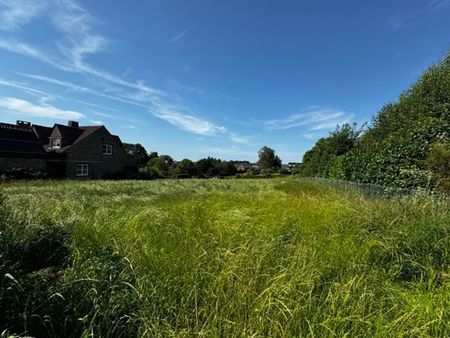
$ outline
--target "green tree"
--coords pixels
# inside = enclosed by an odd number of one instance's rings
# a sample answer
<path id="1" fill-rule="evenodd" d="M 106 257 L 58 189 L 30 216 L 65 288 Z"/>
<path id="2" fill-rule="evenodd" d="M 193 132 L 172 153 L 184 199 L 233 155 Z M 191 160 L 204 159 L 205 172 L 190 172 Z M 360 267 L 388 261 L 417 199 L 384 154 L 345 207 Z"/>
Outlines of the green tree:
<path id="1" fill-rule="evenodd" d="M 158 157 L 158 152 L 152 152 L 150 153 L 149 154 L 149 160 L 153 159 L 154 158 L 158 158 L 159 156 Z"/>
<path id="2" fill-rule="evenodd" d="M 137 164 L 141 166 L 146 164 L 149 160 L 149 156 L 145 148 L 140 144 L 139 143 L 135 144 L 123 143 L 124 147 L 127 153 L 135 160 Z"/>
<path id="3" fill-rule="evenodd" d="M 261 170 L 268 171 L 273 170 L 277 170 L 281 168 L 281 159 L 276 155 L 274 150 L 266 146 L 263 146 L 258 152 L 258 158 L 259 156 L 258 164 L 261 169 Z"/>
<path id="4" fill-rule="evenodd" d="M 327 137 L 319 139 L 313 148 L 305 153 L 303 158 L 302 171 L 302 176 L 316 176 L 325 177 L 344 178 L 345 176 L 341 160 L 336 164 L 337 158 L 342 156 L 351 150 L 354 146 L 360 132 L 357 128 L 356 124 L 351 125 L 346 123 L 341 126 L 339 126 Z"/>
<path id="5" fill-rule="evenodd" d="M 445 167 L 446 151 L 442 145 L 450 143 L 450 53 L 442 61 L 430 66 L 411 87 L 400 95 L 397 101 L 384 105 L 373 119 L 372 124 L 364 134 L 355 133 L 352 129 L 337 130 L 328 137 L 320 139 L 313 148 L 305 153 L 303 160 L 302 175 L 341 178 L 349 180 L 392 186 L 406 187 L 429 186 L 430 171 L 434 179 L 433 182 L 442 189 L 448 180 Z"/>
<path id="6" fill-rule="evenodd" d="M 166 155 L 160 155 L 162 156 L 152 158 L 148 163 L 148 170 L 152 169 L 156 171 L 160 176 L 165 177 L 169 176 L 170 175 L 171 167 L 172 169 L 173 160 L 170 156 Z"/>
<path id="7" fill-rule="evenodd" d="M 431 172 L 438 188 L 446 192 L 450 192 L 450 143 L 435 143 L 431 148 L 431 150 L 426 162 L 428 168 Z"/>
<path id="8" fill-rule="evenodd" d="M 173 176 L 179 178 L 184 178 L 191 177 L 195 176 L 197 172 L 195 164 L 190 160 L 188 159 L 183 159 L 176 167 L 173 172 Z"/>

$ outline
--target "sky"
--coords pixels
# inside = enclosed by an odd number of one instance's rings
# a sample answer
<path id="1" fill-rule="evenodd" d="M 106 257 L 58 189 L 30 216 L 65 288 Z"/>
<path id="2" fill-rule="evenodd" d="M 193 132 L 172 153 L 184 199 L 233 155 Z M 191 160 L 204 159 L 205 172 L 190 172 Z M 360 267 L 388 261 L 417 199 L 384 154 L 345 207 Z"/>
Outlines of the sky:
<path id="1" fill-rule="evenodd" d="M 328 0 L 229 0 L 145 0 L 123 1 L 97 0 L 0 0 L 0 121 L 12 123 L 20 119 L 43 125 L 66 124 L 68 120 L 77 120 L 82 125 L 102 124 L 125 142 L 142 144 L 147 150 L 169 155 L 178 160 L 185 158 L 196 160 L 209 156 L 230 160 L 257 160 L 257 151 L 264 146 L 272 147 L 284 162 L 300 162 L 303 153 L 340 124 L 369 122 L 383 105 L 394 100 L 415 81 L 428 66 L 441 60 L 450 48 L 450 0 L 346 0 L 342 1 Z"/>

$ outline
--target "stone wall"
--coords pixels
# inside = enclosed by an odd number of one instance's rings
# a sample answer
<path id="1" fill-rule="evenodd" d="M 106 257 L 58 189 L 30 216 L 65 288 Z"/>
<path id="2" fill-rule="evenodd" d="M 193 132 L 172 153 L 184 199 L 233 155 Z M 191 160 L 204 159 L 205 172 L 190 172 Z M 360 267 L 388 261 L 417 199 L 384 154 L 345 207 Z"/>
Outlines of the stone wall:
<path id="1" fill-rule="evenodd" d="M 6 157 L 2 156 L 0 159 L 0 173 L 8 170 L 17 169 L 24 169 L 32 171 L 46 171 L 47 167 L 47 158 L 11 157 Z"/>

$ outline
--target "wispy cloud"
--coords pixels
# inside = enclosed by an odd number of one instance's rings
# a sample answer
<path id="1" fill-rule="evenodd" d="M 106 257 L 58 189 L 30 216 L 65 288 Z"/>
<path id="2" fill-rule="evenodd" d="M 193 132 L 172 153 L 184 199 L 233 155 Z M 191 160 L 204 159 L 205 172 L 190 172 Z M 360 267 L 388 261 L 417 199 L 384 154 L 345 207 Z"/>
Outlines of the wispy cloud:
<path id="1" fill-rule="evenodd" d="M 224 157 L 236 160 L 240 158 L 255 158 L 257 155 L 257 150 L 244 149 L 234 146 L 228 147 L 202 146 L 197 150 L 201 153 L 207 154 L 210 156 L 214 156 L 222 158 Z"/>
<path id="2" fill-rule="evenodd" d="M 74 69 L 63 63 L 55 59 L 45 52 L 31 45 L 24 42 L 19 41 L 13 38 L 5 39 L 0 37 L 0 48 L 8 51 L 13 53 L 23 55 L 28 57 L 50 65 L 58 69 L 68 71 L 75 71 Z"/>
<path id="3" fill-rule="evenodd" d="M 191 115 L 173 111 L 166 110 L 162 109 L 152 113 L 154 116 L 166 121 L 171 124 L 181 129 L 191 133 L 210 136 L 225 133 L 227 128 L 218 126 L 213 123 L 208 121 Z"/>
<path id="4" fill-rule="evenodd" d="M 304 127 L 308 130 L 313 131 L 323 130 L 332 128 L 339 124 L 347 123 L 351 121 L 354 116 L 343 111 L 331 108 L 310 107 L 311 108 L 301 113 L 291 115 L 283 119 L 276 119 L 267 121 L 264 123 L 266 130 L 283 130 L 298 127 Z"/>
<path id="5" fill-rule="evenodd" d="M 192 28 L 188 28 L 186 29 L 170 38 L 171 39 L 167 40 L 167 43 L 173 43 L 183 38 L 191 29 Z"/>
<path id="6" fill-rule="evenodd" d="M 433 0 L 429 1 L 424 1 L 424 5 L 420 8 L 416 9 L 411 9 L 407 8 L 398 13 L 393 14 L 387 21 L 387 26 L 395 30 L 413 26 L 419 23 L 423 20 L 444 10 L 450 7 L 450 0 Z"/>
<path id="7" fill-rule="evenodd" d="M 20 82 L 2 79 L 0 79 L 0 86 L 5 86 L 13 88 L 18 89 L 26 93 L 39 97 L 40 100 L 44 100 L 51 101 L 56 99 L 60 99 L 66 101 L 73 102 L 95 108 L 105 110 L 112 111 L 118 113 L 118 111 L 112 108 L 103 105 L 101 106 L 84 100 L 80 100 L 59 95 L 55 94 L 51 94 L 42 90 L 34 88 L 26 84 Z"/>
<path id="8" fill-rule="evenodd" d="M 7 31 L 15 30 L 19 28 L 23 25 L 27 23 L 41 12 L 47 6 L 47 2 L 44 0 L 35 1 L 37 0 L 0 0 L 0 9 L 4 9 L 0 13 L 0 29 Z"/>
<path id="9" fill-rule="evenodd" d="M 116 85 L 144 92 L 151 98 L 152 95 L 164 95 L 163 91 L 152 88 L 138 81 L 129 81 L 106 71 L 92 66 L 85 60 L 91 55 L 106 51 L 109 40 L 106 38 L 94 32 L 94 26 L 98 21 L 93 17 L 76 2 L 68 0 L 52 1 L 51 3 L 51 10 L 44 11 L 42 12 L 49 16 L 54 27 L 60 33 L 60 37 L 56 41 L 56 48 L 51 52 L 42 50 L 25 42 L 12 38 L 6 39 L 0 37 L 0 48 L 15 53 L 27 56 L 50 65 L 64 71 L 80 73 L 92 76 Z M 20 1 L 11 1 L 9 4 L 9 11 L 22 11 L 24 8 Z M 1 11 L 0 15 L 7 15 L 8 11 Z M 35 18 L 37 14 L 29 18 Z"/>
<path id="10" fill-rule="evenodd" d="M 148 108 L 148 105 L 143 104 L 135 101 L 120 97 L 121 93 L 115 96 L 103 93 L 92 89 L 87 87 L 81 86 L 71 82 L 59 80 L 54 78 L 49 77 L 35 74 L 24 73 L 20 72 L 16 72 L 16 74 L 32 79 L 60 86 L 75 92 L 87 93 L 99 97 L 134 105 L 143 108 Z"/>
<path id="11" fill-rule="evenodd" d="M 0 79 L 0 85 L 18 89 L 30 94 L 42 96 L 46 96 L 48 95 L 46 92 L 30 87 L 25 84 L 20 83 L 15 81 Z"/>
<path id="12" fill-rule="evenodd" d="M 2 107 L 9 111 L 9 112 L 27 116 L 54 119 L 75 120 L 79 120 L 85 117 L 82 113 L 76 111 L 60 109 L 52 105 L 46 104 L 37 105 L 28 101 L 12 97 L 0 97 L 0 107 Z"/>
<path id="13" fill-rule="evenodd" d="M 33 18 L 40 16 L 46 16 L 58 35 L 54 41 L 53 48 L 42 49 L 23 40 L 25 35 L 8 38 L 0 38 L 0 48 L 10 52 L 26 56 L 54 67 L 65 72 L 83 74 L 95 83 L 101 90 L 99 91 L 70 82 L 35 74 L 19 74 L 27 78 L 57 85 L 76 92 L 90 94 L 147 109 L 155 113 L 153 115 L 181 129 L 195 134 L 208 135 L 226 134 L 226 129 L 191 113 L 189 107 L 183 105 L 182 101 L 176 93 L 169 93 L 164 90 L 152 87 L 141 81 L 132 81 L 116 75 L 106 70 L 92 65 L 89 60 L 92 55 L 108 52 L 110 40 L 94 30 L 100 23 L 75 0 L 46 0 L 49 8 L 44 11 L 36 11 L 27 19 L 23 18 L 15 20 L 17 29 Z M 24 8 L 20 1 L 8 1 L 7 10 L 1 13 L 6 16 L 8 11 L 21 12 Z M 172 43 L 182 38 L 189 32 L 190 27 L 171 38 L 168 42 Z M 4 2 L 8 0 L 0 0 Z"/>
<path id="14" fill-rule="evenodd" d="M 244 144 L 248 144 L 250 141 L 248 137 L 240 135 L 236 133 L 232 132 L 230 132 L 229 135 L 229 139 L 234 142 L 237 143 Z"/>

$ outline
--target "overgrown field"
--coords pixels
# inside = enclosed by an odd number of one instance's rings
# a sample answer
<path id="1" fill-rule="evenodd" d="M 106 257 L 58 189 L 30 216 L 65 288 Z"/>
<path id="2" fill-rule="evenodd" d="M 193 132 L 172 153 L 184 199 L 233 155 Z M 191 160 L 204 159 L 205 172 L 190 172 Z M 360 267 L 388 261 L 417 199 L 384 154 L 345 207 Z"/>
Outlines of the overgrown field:
<path id="1" fill-rule="evenodd" d="M 288 178 L 267 180 L 208 180 L 45 182 L 4 183 L 2 189 L 7 197 L 0 207 L 0 327 L 4 334 L 26 334 L 40 337 L 87 336 L 118 337 L 149 336 L 265 337 L 296 336 L 450 336 L 450 205 L 425 198 L 381 200 L 343 192 L 323 185 Z"/>

